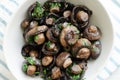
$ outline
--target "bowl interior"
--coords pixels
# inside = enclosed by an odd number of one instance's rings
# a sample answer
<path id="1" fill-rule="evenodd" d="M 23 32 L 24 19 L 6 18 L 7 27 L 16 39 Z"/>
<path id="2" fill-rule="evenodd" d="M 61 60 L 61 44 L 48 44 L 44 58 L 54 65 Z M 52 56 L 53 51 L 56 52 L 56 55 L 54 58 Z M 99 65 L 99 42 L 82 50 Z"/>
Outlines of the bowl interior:
<path id="1" fill-rule="evenodd" d="M 22 31 L 20 25 L 20 24 L 25 17 L 26 16 L 26 12 L 29 6 L 35 2 L 35 0 L 27 0 L 19 9 L 16 14 L 15 14 L 13 19 L 7 28 L 6 34 L 4 40 L 4 46 L 5 56 L 7 63 L 8 66 L 13 75 L 19 80 L 43 80 L 38 77 L 34 78 L 32 78 L 27 76 L 22 72 L 21 67 L 24 60 L 21 54 L 21 49 L 24 44 L 22 33 Z M 89 61 L 88 65 L 88 69 L 86 73 L 85 78 L 90 80 L 94 80 L 94 78 L 99 70 L 104 64 L 111 50 L 113 43 L 113 32 L 112 25 L 111 23 L 108 15 L 104 8 L 98 0 L 67 0 L 75 4 L 81 4 L 85 5 L 93 11 L 93 14 L 91 20 L 91 24 L 98 25 L 102 32 L 102 40 L 101 38 L 102 46 L 102 52 L 100 56 L 97 60 L 93 61 Z M 38 0 L 42 3 L 47 0 Z"/>

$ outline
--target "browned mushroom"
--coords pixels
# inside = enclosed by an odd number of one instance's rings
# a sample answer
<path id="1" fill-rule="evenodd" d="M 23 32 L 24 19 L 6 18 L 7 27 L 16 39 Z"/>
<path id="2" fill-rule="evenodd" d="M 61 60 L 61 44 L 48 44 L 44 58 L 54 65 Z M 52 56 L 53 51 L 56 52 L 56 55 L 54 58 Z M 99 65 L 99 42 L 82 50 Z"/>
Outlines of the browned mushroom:
<path id="1" fill-rule="evenodd" d="M 100 29 L 97 27 L 93 25 L 92 25 L 90 26 L 89 26 L 85 29 L 84 34 L 85 37 L 90 40 L 96 40 L 100 39 L 102 34 L 101 33 Z"/>
<path id="2" fill-rule="evenodd" d="M 82 79 L 84 74 L 86 70 L 87 64 L 85 61 L 75 61 L 77 62 L 73 62 L 73 64 L 69 67 L 66 69 L 66 74 L 68 78 L 68 80 L 81 80 Z"/>
<path id="3" fill-rule="evenodd" d="M 29 57 L 34 57 L 39 58 L 40 56 L 39 55 L 39 51 L 36 49 L 39 49 L 35 46 L 29 44 L 25 44 L 22 49 L 21 52 L 21 53 L 24 58 Z"/>
<path id="4" fill-rule="evenodd" d="M 61 31 L 60 38 L 61 45 L 64 47 L 66 47 L 70 45 L 74 45 L 77 41 L 79 38 L 79 33 L 80 33 L 78 29 L 74 26 L 73 25 L 69 25 L 66 27 Z"/>
<path id="5" fill-rule="evenodd" d="M 44 39 L 45 37 L 43 36 L 43 34 L 40 34 L 39 34 L 44 32 L 47 31 L 48 27 L 46 25 L 38 26 L 38 27 L 35 27 L 29 30 L 28 32 L 25 33 L 25 40 L 27 43 L 31 43 L 32 42 L 33 43 L 34 42 L 34 37 L 36 42 L 38 42 L 38 44 L 42 44 L 44 42 L 45 39 Z M 37 37 L 35 37 L 35 35 L 40 34 L 40 35 L 38 35 Z M 41 39 L 42 41 L 39 42 L 39 39 Z M 38 38 L 36 39 L 36 38 Z"/>
<path id="6" fill-rule="evenodd" d="M 62 67 L 64 63 L 64 65 L 65 68 L 65 66 L 64 61 L 65 63 L 66 58 L 67 60 L 70 56 L 70 53 L 66 52 L 63 52 L 59 54 L 56 59 L 56 65 L 60 67 Z M 71 61 L 70 62 L 71 64 Z"/>
<path id="7" fill-rule="evenodd" d="M 71 58 L 67 58 L 64 62 L 63 64 L 63 68 L 66 68 L 72 64 L 72 62 Z"/>
<path id="8" fill-rule="evenodd" d="M 52 79 L 56 79 L 61 77 L 62 74 L 60 68 L 58 67 L 54 67 L 52 70 L 52 76 L 51 74 Z"/>
<path id="9" fill-rule="evenodd" d="M 91 47 L 91 43 L 88 39 L 84 38 L 82 38 L 78 40 L 77 41 L 73 47 L 72 46 L 72 51 L 73 55 L 75 55 L 81 47 L 89 47 L 90 48 Z"/>
<path id="10" fill-rule="evenodd" d="M 58 15 L 53 13 L 49 13 L 47 17 L 46 18 L 46 24 L 49 25 L 54 25 L 55 21 L 60 17 Z"/>
<path id="11" fill-rule="evenodd" d="M 33 50 L 31 50 L 29 54 L 31 58 L 32 57 L 38 57 L 38 52 Z"/>
<path id="12" fill-rule="evenodd" d="M 57 42 L 60 34 L 60 29 L 55 25 L 56 26 L 49 29 L 48 30 L 46 33 L 47 38 L 52 42 Z"/>
<path id="13" fill-rule="evenodd" d="M 86 6 L 80 5 L 79 6 L 75 6 L 73 9 L 71 17 L 72 21 L 75 25 L 79 27 L 79 29 L 84 28 L 88 25 L 91 14 L 92 16 L 92 11 L 87 8 Z"/>
<path id="14" fill-rule="evenodd" d="M 79 65 L 75 64 L 71 67 L 71 71 L 73 74 L 77 74 L 81 73 L 82 70 Z"/>
<path id="15" fill-rule="evenodd" d="M 34 57 L 26 57 L 26 59 L 22 66 L 22 68 L 23 72 L 30 76 L 36 76 L 41 74 L 42 72 L 42 66 L 39 60 Z"/>
<path id="16" fill-rule="evenodd" d="M 29 20 L 26 19 L 22 21 L 21 26 L 24 31 L 29 25 Z"/>
<path id="17" fill-rule="evenodd" d="M 90 54 L 90 50 L 87 48 L 81 48 L 78 52 L 76 56 L 76 58 L 83 59 L 87 60 L 89 58 Z"/>
<path id="18" fill-rule="evenodd" d="M 42 52 L 46 55 L 55 55 L 59 52 L 59 48 L 60 49 L 58 44 L 56 43 L 54 43 L 49 41 L 45 43 L 42 48 Z"/>
<path id="19" fill-rule="evenodd" d="M 34 39 L 35 42 L 39 45 L 44 43 L 45 41 L 45 37 L 43 33 L 39 33 L 41 34 L 36 35 Z"/>
<path id="20" fill-rule="evenodd" d="M 72 12 L 69 10 L 65 10 L 67 11 L 64 11 L 63 15 L 65 18 L 70 17 Z"/>
<path id="21" fill-rule="evenodd" d="M 96 41 L 93 43 L 91 51 L 92 51 L 91 56 L 93 59 L 97 59 L 100 55 L 102 49 L 102 45 L 100 41 L 98 41 L 100 40 Z"/>
<path id="22" fill-rule="evenodd" d="M 42 58 L 42 64 L 43 66 L 47 66 L 53 61 L 53 57 L 51 56 L 46 56 Z"/>
<path id="23" fill-rule="evenodd" d="M 38 26 L 38 22 L 36 21 L 31 21 L 29 27 L 30 29 Z"/>
<path id="24" fill-rule="evenodd" d="M 34 74 L 36 70 L 36 66 L 33 65 L 29 65 L 27 71 L 27 75 L 31 76 L 34 75 Z"/>
<path id="25" fill-rule="evenodd" d="M 83 21 L 83 22 L 87 21 L 89 17 L 87 13 L 83 11 L 79 11 L 76 15 L 76 17 L 79 21 Z"/>

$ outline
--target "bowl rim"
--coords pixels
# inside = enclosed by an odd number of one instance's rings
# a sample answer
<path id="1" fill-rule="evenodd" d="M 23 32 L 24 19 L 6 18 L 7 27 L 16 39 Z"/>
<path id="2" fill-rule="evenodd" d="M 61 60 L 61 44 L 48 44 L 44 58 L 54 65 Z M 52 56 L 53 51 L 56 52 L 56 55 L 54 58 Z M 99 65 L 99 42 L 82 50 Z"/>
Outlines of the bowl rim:
<path id="1" fill-rule="evenodd" d="M 112 20 L 111 16 L 109 12 L 105 6 L 103 5 L 105 4 L 101 4 L 103 3 L 99 0 L 98 1 L 98 2 L 104 10 L 107 15 L 107 17 L 109 20 L 112 30 L 113 34 L 112 33 L 113 37 L 111 49 L 109 52 L 110 52 L 103 64 L 100 69 L 96 74 L 95 76 L 97 76 L 99 72 L 104 66 L 107 62 L 110 55 L 111 57 L 112 53 L 111 52 L 115 49 L 113 49 L 115 42 L 115 30 Z M 13 14 L 11 19 L 6 27 L 4 34 L 3 41 L 3 45 L 2 43 L 3 49 L 3 53 L 5 60 L 7 66 L 9 70 L 15 79 L 17 80 L 17 78 L 14 74 L 10 68 L 8 64 L 8 59 L 6 57 L 5 51 L 6 52 L 4 44 L 5 44 L 6 36 L 8 33 L 7 32 L 9 28 L 10 25 L 14 19 L 16 14 L 27 1 L 27 0 L 23 2 L 18 8 L 14 14 L 14 16 Z M 68 1 L 70 0 L 65 0 Z M 95 78 L 94 77 L 94 79 L 95 79 Z"/>

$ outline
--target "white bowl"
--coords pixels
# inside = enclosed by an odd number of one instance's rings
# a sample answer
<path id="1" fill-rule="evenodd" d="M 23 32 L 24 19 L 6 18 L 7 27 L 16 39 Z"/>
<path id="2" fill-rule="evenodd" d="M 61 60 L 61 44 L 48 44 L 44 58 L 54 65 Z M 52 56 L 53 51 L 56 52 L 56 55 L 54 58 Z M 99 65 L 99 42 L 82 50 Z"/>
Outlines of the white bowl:
<path id="1" fill-rule="evenodd" d="M 20 25 L 20 24 L 22 21 L 26 16 L 26 12 L 29 6 L 35 2 L 35 0 L 27 0 L 18 10 L 16 14 L 14 16 L 11 22 L 7 27 L 7 30 L 4 39 L 4 52 L 6 60 L 8 67 L 17 80 L 43 80 L 39 78 L 41 77 L 33 78 L 29 77 L 24 74 L 21 69 L 22 64 L 24 60 L 22 56 L 21 55 L 21 49 L 24 44 L 22 33 L 22 31 Z M 96 76 L 96 75 L 100 69 L 101 68 L 102 68 L 109 55 L 113 45 L 113 40 L 114 36 L 113 29 L 109 16 L 107 12 L 100 2 L 98 1 L 100 0 L 67 0 L 75 4 L 81 4 L 85 5 L 93 11 L 93 14 L 91 20 L 91 24 L 98 25 L 102 32 L 102 40 L 101 38 L 102 44 L 102 52 L 100 56 L 97 60 L 93 61 L 90 61 L 88 64 L 88 69 L 85 76 L 86 80 L 94 80 Z M 47 0 L 38 0 L 42 3 Z"/>

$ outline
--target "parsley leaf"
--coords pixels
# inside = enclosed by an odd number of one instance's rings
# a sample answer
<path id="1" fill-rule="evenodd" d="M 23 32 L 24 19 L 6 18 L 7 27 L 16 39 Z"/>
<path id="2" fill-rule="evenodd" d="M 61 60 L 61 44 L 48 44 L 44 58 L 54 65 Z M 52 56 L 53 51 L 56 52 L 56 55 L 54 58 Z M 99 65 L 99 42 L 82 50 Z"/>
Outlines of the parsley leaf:
<path id="1" fill-rule="evenodd" d="M 39 18 L 43 16 L 43 14 L 44 10 L 39 2 L 36 2 L 36 5 L 33 10 L 32 15 L 34 17 Z"/>
<path id="2" fill-rule="evenodd" d="M 50 3 L 50 7 L 52 8 L 57 7 L 61 7 L 61 4 L 59 3 Z"/>
<path id="3" fill-rule="evenodd" d="M 27 57 L 26 59 L 28 62 L 28 63 L 32 65 L 36 63 L 35 62 L 31 57 Z"/>
<path id="4" fill-rule="evenodd" d="M 51 43 L 49 40 L 46 44 L 46 45 L 49 49 Z"/>
<path id="5" fill-rule="evenodd" d="M 26 72 L 28 67 L 28 65 L 27 64 L 23 64 L 22 69 L 25 73 Z"/>

